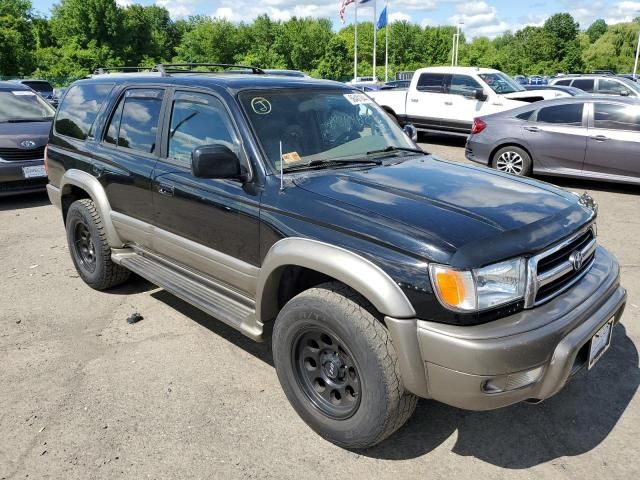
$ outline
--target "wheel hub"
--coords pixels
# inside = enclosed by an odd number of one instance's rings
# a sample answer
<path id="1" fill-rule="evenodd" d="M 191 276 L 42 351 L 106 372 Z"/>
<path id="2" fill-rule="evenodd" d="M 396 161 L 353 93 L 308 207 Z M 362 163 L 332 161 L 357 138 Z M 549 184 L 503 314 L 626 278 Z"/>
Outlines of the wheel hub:
<path id="1" fill-rule="evenodd" d="M 333 353 L 334 354 L 325 354 L 325 357 L 329 357 L 323 362 L 323 368 L 325 375 L 329 378 L 333 380 L 339 380 L 344 378 L 345 368 L 343 363 L 337 354 Z"/>

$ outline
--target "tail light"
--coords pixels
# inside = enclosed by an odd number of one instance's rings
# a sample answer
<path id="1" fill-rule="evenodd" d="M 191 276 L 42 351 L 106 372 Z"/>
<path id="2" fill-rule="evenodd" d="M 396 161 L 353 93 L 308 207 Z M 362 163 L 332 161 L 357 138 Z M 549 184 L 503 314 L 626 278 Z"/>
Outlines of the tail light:
<path id="1" fill-rule="evenodd" d="M 474 119 L 474 120 L 471 133 L 474 134 L 478 134 L 485 130 L 487 128 L 487 124 L 482 120 L 478 118 Z"/>
<path id="2" fill-rule="evenodd" d="M 44 165 L 46 174 L 48 175 L 48 145 L 45 145 L 44 152 Z"/>

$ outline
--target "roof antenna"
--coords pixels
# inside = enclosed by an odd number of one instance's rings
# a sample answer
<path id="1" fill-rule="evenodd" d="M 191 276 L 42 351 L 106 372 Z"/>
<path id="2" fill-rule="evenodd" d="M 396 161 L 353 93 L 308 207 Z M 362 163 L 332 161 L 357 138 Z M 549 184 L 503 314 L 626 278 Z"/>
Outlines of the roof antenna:
<path id="1" fill-rule="evenodd" d="M 284 162 L 283 157 L 283 151 L 282 142 L 281 139 L 279 143 L 280 155 L 280 191 L 284 191 L 283 174 L 283 166 Z"/>

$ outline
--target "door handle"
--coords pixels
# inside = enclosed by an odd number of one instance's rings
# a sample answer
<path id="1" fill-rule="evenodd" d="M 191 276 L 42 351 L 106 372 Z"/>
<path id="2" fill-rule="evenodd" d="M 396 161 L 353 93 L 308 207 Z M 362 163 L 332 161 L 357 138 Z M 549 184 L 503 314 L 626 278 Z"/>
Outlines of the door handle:
<path id="1" fill-rule="evenodd" d="M 606 136 L 602 135 L 597 135 L 595 136 L 591 136 L 590 138 L 596 141 L 601 142 L 607 141 L 608 139 Z"/>
<path id="2" fill-rule="evenodd" d="M 536 133 L 541 131 L 538 127 L 532 126 L 530 127 L 524 127 L 524 129 L 530 132 Z"/>
<path id="3" fill-rule="evenodd" d="M 496 102 L 492 103 L 493 106 L 497 106 L 502 107 L 503 105 L 503 103 Z"/>
<path id="4" fill-rule="evenodd" d="M 453 104 L 453 102 L 451 101 L 445 101 L 444 104 L 448 106 L 452 106 Z"/>
<path id="5" fill-rule="evenodd" d="M 167 196 L 173 196 L 174 194 L 174 187 L 173 185 L 165 184 L 158 184 L 157 190 L 159 194 Z"/>

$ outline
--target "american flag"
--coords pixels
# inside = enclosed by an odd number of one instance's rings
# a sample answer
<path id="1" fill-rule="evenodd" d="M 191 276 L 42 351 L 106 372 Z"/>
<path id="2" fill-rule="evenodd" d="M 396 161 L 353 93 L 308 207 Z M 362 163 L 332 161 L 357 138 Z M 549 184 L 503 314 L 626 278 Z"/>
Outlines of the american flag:
<path id="1" fill-rule="evenodd" d="M 345 23 L 344 16 L 346 8 L 348 5 L 355 2 L 355 0 L 343 0 L 339 11 L 339 15 L 340 19 L 343 24 Z"/>

